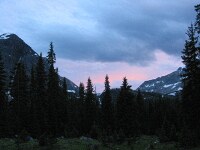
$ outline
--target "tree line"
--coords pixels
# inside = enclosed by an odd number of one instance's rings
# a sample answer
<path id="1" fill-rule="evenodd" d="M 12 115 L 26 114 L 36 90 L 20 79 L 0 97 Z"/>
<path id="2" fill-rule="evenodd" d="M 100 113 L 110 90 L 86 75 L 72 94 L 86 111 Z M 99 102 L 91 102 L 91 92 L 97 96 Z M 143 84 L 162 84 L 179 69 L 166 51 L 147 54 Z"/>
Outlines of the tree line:
<path id="1" fill-rule="evenodd" d="M 146 92 L 137 91 L 133 91 L 130 86 L 126 77 L 123 78 L 122 84 L 116 96 L 110 86 L 108 74 L 105 78 L 105 88 L 100 98 L 95 94 L 92 81 L 89 77 L 86 86 L 81 82 L 77 95 L 69 95 L 65 77 L 61 82 L 58 73 L 58 69 L 54 67 L 56 60 L 53 44 L 51 42 L 47 56 L 48 64 L 48 70 L 45 70 L 44 60 L 41 53 L 39 57 L 36 65 L 32 67 L 30 76 L 27 73 L 24 64 L 20 62 L 17 63 L 10 81 L 9 88 L 6 85 L 6 79 L 3 61 L 0 56 L 0 137 L 12 137 L 15 135 L 25 134 L 30 135 L 35 138 L 48 137 L 78 137 L 82 135 L 101 139 L 105 142 L 122 141 L 125 139 L 134 138 L 143 134 L 155 135 L 159 136 L 161 141 L 177 141 L 184 146 L 194 146 L 198 144 L 200 140 L 200 131 L 199 127 L 200 123 L 200 103 L 199 99 L 200 95 L 200 44 L 199 40 L 200 28 L 200 4 L 194 7 L 197 13 L 196 22 L 189 27 L 187 33 L 188 38 L 185 42 L 185 47 L 182 52 L 182 59 L 185 66 L 182 76 L 183 90 L 173 98 L 157 94 L 153 94 L 149 99 L 145 97 Z M 8 101 L 8 94 L 11 95 L 11 101 Z M 113 97 L 117 97 L 115 101 Z M 9 89 L 9 91 L 4 90 Z"/>
<path id="2" fill-rule="evenodd" d="M 58 70 L 54 66 L 56 59 L 52 43 L 50 43 L 50 48 L 47 55 L 48 65 L 48 71 L 45 70 L 44 60 L 41 53 L 36 65 L 32 67 L 30 76 L 27 73 L 24 64 L 20 62 L 17 63 L 10 81 L 8 90 L 12 100 L 8 101 L 8 92 L 4 89 L 7 89 L 5 85 L 6 80 L 4 68 L 2 59 L 0 59 L 0 74 L 1 90 L 0 113 L 1 117 L 0 124 L 0 136 L 3 137 L 18 135 L 22 132 L 26 132 L 34 138 L 38 138 L 44 135 L 55 137 L 63 136 L 70 137 L 77 137 L 82 135 L 89 136 L 93 138 L 113 136 L 114 134 L 123 137 L 133 137 L 142 134 L 152 134 L 161 127 L 166 116 L 164 112 L 162 116 L 158 110 L 163 111 L 163 107 L 167 107 L 164 111 L 170 111 L 174 104 L 167 105 L 170 103 L 174 103 L 174 102 L 159 95 L 154 98 L 145 101 L 141 92 L 140 91 L 134 92 L 128 82 L 126 77 L 124 78 L 118 94 L 112 94 L 108 74 L 105 78 L 105 89 L 100 98 L 95 94 L 92 80 L 88 77 L 86 88 L 83 83 L 80 83 L 79 88 L 79 93 L 74 95 L 67 92 L 67 85 L 65 77 L 62 82 L 58 74 Z M 160 120 L 153 119 L 155 116 L 161 116 Z M 117 100 L 113 102 L 113 96 L 117 96 Z M 152 129 L 149 128 L 151 125 Z"/>

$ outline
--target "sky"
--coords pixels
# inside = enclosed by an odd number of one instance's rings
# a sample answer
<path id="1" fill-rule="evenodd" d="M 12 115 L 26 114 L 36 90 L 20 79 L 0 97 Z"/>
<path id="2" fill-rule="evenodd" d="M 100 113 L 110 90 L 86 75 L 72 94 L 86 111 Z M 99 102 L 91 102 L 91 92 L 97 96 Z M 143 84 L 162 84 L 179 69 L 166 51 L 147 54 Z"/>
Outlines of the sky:
<path id="1" fill-rule="evenodd" d="M 105 75 L 108 73 L 112 89 L 121 86 L 123 77 L 127 77 L 129 83 L 134 90 L 144 81 L 168 74 L 182 66 L 181 59 L 181 54 L 186 38 L 185 34 L 188 26 L 194 21 L 195 17 L 194 5 L 198 2 L 194 0 L 169 0 L 165 1 L 161 0 L 93 0 L 6 0 L 0 0 L 0 34 L 7 33 L 12 33 L 16 34 L 21 38 L 38 53 L 42 52 L 44 57 L 46 56 L 51 40 L 54 44 L 54 48 L 57 58 L 56 65 L 59 70 L 59 74 L 68 78 L 78 85 L 81 81 L 86 84 L 88 77 L 90 77 L 98 93 L 103 91 Z"/>

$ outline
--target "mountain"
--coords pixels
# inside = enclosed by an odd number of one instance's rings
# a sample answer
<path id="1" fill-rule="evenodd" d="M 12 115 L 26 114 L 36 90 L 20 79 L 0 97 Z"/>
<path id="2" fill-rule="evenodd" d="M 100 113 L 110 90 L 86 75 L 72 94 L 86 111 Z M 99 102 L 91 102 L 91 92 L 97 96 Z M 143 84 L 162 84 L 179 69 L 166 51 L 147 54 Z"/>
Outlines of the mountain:
<path id="1" fill-rule="evenodd" d="M 5 69 L 8 78 L 7 79 L 8 83 L 9 81 L 9 76 L 10 76 L 12 71 L 13 71 L 16 64 L 19 61 L 25 64 L 25 67 L 28 74 L 30 74 L 30 73 L 32 66 L 36 65 L 39 55 L 28 45 L 20 38 L 17 35 L 13 34 L 9 34 L 8 33 L 0 35 L 0 50 L 2 57 L 4 61 Z M 67 78 L 67 83 L 68 89 L 70 92 L 74 92 L 78 90 L 78 88 L 73 82 L 68 79 Z M 44 56 L 45 69 L 48 70 L 48 65 L 47 60 Z M 59 78 L 62 79 L 62 77 Z"/>
<path id="2" fill-rule="evenodd" d="M 182 84 L 181 80 L 182 68 L 177 68 L 179 69 L 167 75 L 160 77 L 159 77 L 155 79 L 146 81 L 141 84 L 138 88 L 139 89 L 142 91 L 147 92 L 151 92 L 164 94 L 171 95 L 175 95 L 175 93 L 181 90 L 182 90 Z"/>
<path id="3" fill-rule="evenodd" d="M 141 91 L 141 93 L 144 99 L 145 100 L 149 101 L 154 100 L 159 100 L 161 97 L 167 99 L 173 99 L 177 98 L 173 95 L 164 95 L 160 93 L 149 92 Z M 115 105 L 117 101 L 118 97 L 120 93 L 120 88 L 114 88 L 110 90 L 111 95 L 112 99 L 112 103 Z M 133 89 L 130 90 L 132 94 L 136 97 L 138 93 L 138 90 L 131 90 Z M 101 93 L 98 97 L 100 102 L 102 101 L 104 94 L 105 93 Z"/>

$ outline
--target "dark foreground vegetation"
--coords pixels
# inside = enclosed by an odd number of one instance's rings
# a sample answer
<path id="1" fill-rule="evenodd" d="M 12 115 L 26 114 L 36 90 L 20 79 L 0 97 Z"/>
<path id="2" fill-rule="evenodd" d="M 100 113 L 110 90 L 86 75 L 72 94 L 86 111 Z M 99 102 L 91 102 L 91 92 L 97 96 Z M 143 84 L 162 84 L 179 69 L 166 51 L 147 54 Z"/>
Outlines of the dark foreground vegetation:
<path id="1" fill-rule="evenodd" d="M 172 142 L 160 143 L 158 138 L 154 136 L 141 136 L 130 142 L 116 143 L 108 144 L 102 143 L 96 140 L 91 139 L 73 138 L 74 139 L 59 138 L 55 139 L 52 143 L 46 146 L 41 147 L 39 144 L 38 140 L 34 140 L 24 143 L 19 143 L 14 139 L 1 139 L 0 142 L 0 149 L 5 150 L 19 150 L 17 149 L 24 150 L 153 150 L 151 149 L 158 150 L 178 150 L 183 149 L 176 142 Z M 196 150 L 200 149 L 200 147 L 196 147 L 198 148 L 193 148 L 190 150 Z"/>
<path id="2" fill-rule="evenodd" d="M 147 98 L 139 91 L 133 92 L 125 76 L 117 94 L 111 94 L 108 75 L 105 78 L 105 89 L 101 96 L 101 100 L 95 93 L 91 79 L 88 77 L 86 88 L 82 82 L 79 87 L 79 93 L 67 93 L 67 86 L 65 77 L 61 82 L 58 73 L 58 69 L 53 66 L 56 60 L 52 42 L 48 53 L 47 58 L 49 66 L 46 71 L 41 53 L 37 63 L 32 67 L 31 74 L 27 74 L 25 65 L 19 61 L 13 71 L 13 75 L 10 78 L 10 83 L 6 84 L 6 78 L 2 59 L 0 57 L 0 138 L 0 149 L 82 149 L 88 149 L 88 146 L 96 146 L 100 149 L 133 149 L 177 149 L 181 147 L 189 148 L 198 146 L 200 142 L 200 53 L 199 40 L 198 35 L 200 35 L 200 5 L 196 5 L 195 9 L 197 13 L 196 22 L 189 27 L 187 33 L 188 38 L 185 43 L 185 47 L 182 52 L 182 58 L 185 65 L 184 72 L 182 75 L 183 86 L 183 90 L 173 98 L 157 94 Z M 144 135 L 155 135 L 155 137 L 151 136 L 141 136 Z"/>

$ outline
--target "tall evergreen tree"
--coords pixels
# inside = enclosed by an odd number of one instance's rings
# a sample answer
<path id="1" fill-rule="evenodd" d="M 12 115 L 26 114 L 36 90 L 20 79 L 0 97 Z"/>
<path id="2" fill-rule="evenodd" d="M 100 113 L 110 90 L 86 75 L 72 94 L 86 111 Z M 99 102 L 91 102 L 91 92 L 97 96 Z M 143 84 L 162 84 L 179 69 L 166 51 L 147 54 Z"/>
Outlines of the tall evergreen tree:
<path id="1" fill-rule="evenodd" d="M 48 52 L 48 56 L 47 57 L 49 65 L 54 65 L 54 64 L 56 61 L 56 56 L 54 50 L 53 44 L 51 41 L 50 46 L 50 48 Z"/>
<path id="2" fill-rule="evenodd" d="M 68 106 L 69 104 L 68 99 L 67 84 L 66 79 L 64 76 L 62 89 L 63 99 L 62 97 L 63 104 L 62 108 L 63 114 L 62 113 L 63 117 L 62 115 L 64 125 L 67 125 L 68 121 Z"/>
<path id="3" fill-rule="evenodd" d="M 191 25 L 188 29 L 187 33 L 188 39 L 185 43 L 185 47 L 182 52 L 183 53 L 182 58 L 185 65 L 184 72 L 182 76 L 183 85 L 182 102 L 182 109 L 184 116 L 184 117 L 186 124 L 191 131 L 195 131 L 199 136 L 200 132 L 199 127 L 200 123 L 200 119 L 198 114 L 200 113 L 199 88 L 200 90 L 199 77 L 199 66 L 200 66 L 198 58 L 198 49 L 196 45 L 198 41 L 197 37 L 195 37 L 195 31 L 193 25 Z"/>
<path id="4" fill-rule="evenodd" d="M 131 92 L 131 86 L 129 85 L 128 84 L 126 77 L 123 80 L 123 81 L 122 85 L 120 89 L 120 93 L 117 102 L 117 126 L 118 130 L 122 130 L 126 136 L 132 136 L 136 134 L 138 123 L 136 119 L 136 110 L 135 112 L 136 106 L 134 100 L 133 95 Z"/>
<path id="5" fill-rule="evenodd" d="M 83 117 L 85 117 L 84 112 L 85 114 L 85 106 L 84 108 L 85 104 L 85 87 L 83 83 L 80 83 L 79 88 L 79 118 L 78 116 L 79 120 L 79 132 L 80 134 L 84 134 L 84 126 L 82 124 L 86 118 Z"/>
<path id="6" fill-rule="evenodd" d="M 69 104 L 68 96 L 67 87 L 67 82 L 65 77 L 64 76 L 62 83 L 63 84 L 59 87 L 58 88 L 59 91 L 57 91 L 61 94 L 58 95 L 57 110 L 58 108 L 57 113 L 59 127 L 58 131 L 61 136 L 62 133 L 62 136 L 65 129 L 66 129 L 69 124 L 69 118 L 68 114 Z M 57 77 L 58 79 L 58 75 L 57 73 Z"/>
<path id="7" fill-rule="evenodd" d="M 182 53 L 183 53 L 182 57 L 184 65 L 185 63 L 185 68 L 183 69 L 184 73 L 182 74 L 183 78 L 184 87 L 185 86 L 190 86 L 191 88 L 195 87 L 191 85 L 196 85 L 197 73 L 199 63 L 198 60 L 198 48 L 197 50 L 196 45 L 198 41 L 197 37 L 195 37 L 195 32 L 193 24 L 191 24 L 191 25 L 188 29 L 187 33 L 186 33 L 188 37 L 188 40 L 186 40 L 185 45 L 185 49 L 183 49 Z"/>
<path id="8" fill-rule="evenodd" d="M 63 83 L 62 88 L 63 94 L 66 100 L 68 97 L 67 86 L 67 82 L 65 76 L 63 79 Z"/>
<path id="9" fill-rule="evenodd" d="M 106 134 L 112 134 L 110 133 L 114 126 L 113 123 L 114 123 L 113 114 L 112 100 L 110 88 L 109 79 L 108 75 L 106 75 L 105 80 L 105 88 L 103 93 L 102 104 L 102 125 L 103 129 L 108 133 Z"/>
<path id="10" fill-rule="evenodd" d="M 198 84 L 197 82 L 198 88 L 199 90 L 200 88 L 200 4 L 199 4 L 195 6 L 195 9 L 197 14 L 196 15 L 195 30 L 197 32 L 198 38 L 198 44 L 196 45 L 197 49 L 197 57 L 198 65 L 197 76 L 197 80 Z M 200 93 L 199 91 L 198 97 L 200 97 Z"/>
<path id="11" fill-rule="evenodd" d="M 46 132 L 47 130 L 47 111 L 46 113 L 48 103 L 47 102 L 47 96 L 46 85 L 47 79 L 45 69 L 43 58 L 41 53 L 38 59 L 38 61 L 36 65 L 35 79 L 36 81 L 36 93 L 35 102 L 36 116 L 39 123 L 40 129 L 40 135 Z"/>
<path id="12" fill-rule="evenodd" d="M 5 85 L 6 79 L 5 73 L 3 59 L 2 61 L 1 52 L 0 54 L 0 137 L 4 137 L 8 135 L 8 103 L 5 92 L 5 87 L 6 89 Z"/>
<path id="13" fill-rule="evenodd" d="M 29 111 L 30 105 L 28 97 L 28 78 L 23 64 L 22 63 L 18 63 L 16 67 L 13 81 L 11 90 L 11 94 L 13 98 L 13 102 L 12 100 L 13 106 L 13 115 L 15 115 L 15 121 L 16 125 L 15 132 L 18 133 L 24 129 L 28 130 L 29 118 Z"/>
<path id="14" fill-rule="evenodd" d="M 30 88 L 29 94 L 30 96 L 30 102 L 31 106 L 30 104 L 29 119 L 29 132 L 30 132 L 32 136 L 37 137 L 39 134 L 40 136 L 40 127 L 37 115 L 37 98 L 36 100 L 37 96 L 37 83 L 35 75 L 35 71 L 33 67 L 32 67 L 31 71 Z"/>
<path id="15" fill-rule="evenodd" d="M 145 118 L 146 120 L 145 116 L 146 118 L 146 113 L 144 99 L 140 91 L 140 89 L 138 89 L 136 100 L 137 104 L 137 112 L 138 120 L 139 124 L 140 132 L 143 132 L 144 134 L 146 126 L 145 121 L 146 121 Z"/>
<path id="16" fill-rule="evenodd" d="M 82 105 L 84 105 L 85 101 L 85 87 L 83 83 L 80 83 L 79 88 L 79 98 L 80 100 Z"/>
<path id="17" fill-rule="evenodd" d="M 57 135 L 59 131 L 59 127 L 61 122 L 60 123 L 60 118 L 58 118 L 59 114 L 58 110 L 61 108 L 59 108 L 60 98 L 60 94 L 59 89 L 60 91 L 59 84 L 59 78 L 57 70 L 54 67 L 55 60 L 56 60 L 54 51 L 52 41 L 50 44 L 50 47 L 47 58 L 48 60 L 49 65 L 48 78 L 47 90 L 48 96 L 47 95 L 48 99 L 48 132 L 54 136 L 56 136 Z"/>
<path id="18" fill-rule="evenodd" d="M 85 120 L 84 123 L 85 133 L 88 134 L 92 127 L 95 122 L 96 111 L 95 108 L 95 97 L 93 91 L 94 93 L 94 91 L 91 79 L 89 77 L 88 79 L 86 89 L 85 107 L 85 118 L 84 116 Z"/>

